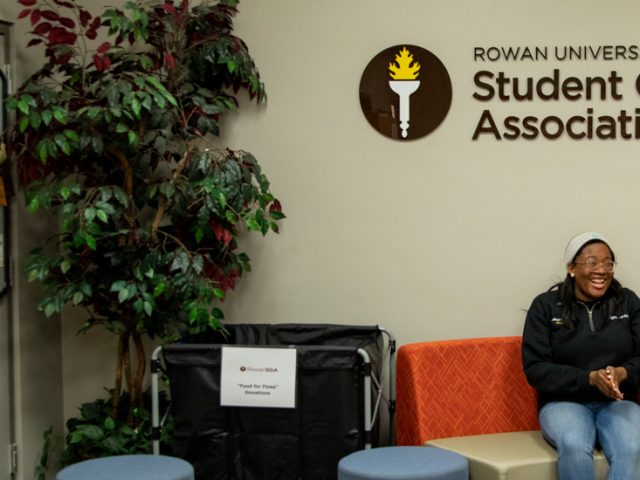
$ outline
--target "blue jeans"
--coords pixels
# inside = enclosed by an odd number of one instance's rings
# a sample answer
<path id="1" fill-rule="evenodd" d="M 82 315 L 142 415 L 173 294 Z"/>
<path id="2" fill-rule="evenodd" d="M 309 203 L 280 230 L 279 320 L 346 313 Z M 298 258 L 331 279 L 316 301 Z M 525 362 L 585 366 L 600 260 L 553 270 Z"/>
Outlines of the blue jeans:
<path id="1" fill-rule="evenodd" d="M 551 402 L 543 406 L 539 413 L 540 426 L 544 437 L 558 452 L 558 480 L 595 480 L 595 473 L 593 463 L 593 452 L 597 441 L 604 452 L 609 463 L 608 480 L 640 480 L 640 406 L 633 401 L 621 401 L 576 403 L 572 402 Z"/>

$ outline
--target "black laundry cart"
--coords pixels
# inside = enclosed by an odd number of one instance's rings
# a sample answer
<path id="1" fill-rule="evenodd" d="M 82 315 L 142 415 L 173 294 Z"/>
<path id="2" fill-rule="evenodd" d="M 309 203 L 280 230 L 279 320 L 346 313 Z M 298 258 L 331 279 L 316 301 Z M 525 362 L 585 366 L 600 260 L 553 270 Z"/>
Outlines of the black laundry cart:
<path id="1" fill-rule="evenodd" d="M 156 348 L 152 356 L 152 421 L 157 437 L 159 433 L 158 380 L 160 369 L 168 376 L 174 423 L 172 454 L 184 458 L 194 465 L 197 480 L 331 480 L 337 478 L 337 463 L 345 454 L 380 444 L 380 406 L 383 399 L 382 387 L 383 367 L 388 380 L 389 443 L 393 443 L 393 423 L 395 404 L 395 340 L 389 332 L 379 326 L 350 326 L 330 324 L 237 324 L 225 326 L 226 332 L 213 332 L 179 343 Z M 222 350 L 225 345 L 253 347 L 295 348 L 297 363 L 295 408 L 233 407 L 220 405 L 220 373 Z M 159 453 L 159 442 L 154 440 L 154 453 Z"/>

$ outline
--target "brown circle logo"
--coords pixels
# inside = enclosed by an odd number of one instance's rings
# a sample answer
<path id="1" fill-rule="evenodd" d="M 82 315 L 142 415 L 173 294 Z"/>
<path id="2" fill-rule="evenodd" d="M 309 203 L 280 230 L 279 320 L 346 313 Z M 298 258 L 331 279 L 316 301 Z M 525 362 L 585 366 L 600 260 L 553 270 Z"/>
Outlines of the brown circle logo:
<path id="1" fill-rule="evenodd" d="M 386 49 L 375 56 L 369 63 L 362 74 L 359 91 L 361 108 L 368 122 L 379 132 L 388 137 L 399 140 L 410 140 L 420 138 L 430 133 L 440 125 L 448 113 L 451 104 L 452 94 L 451 80 L 445 66 L 434 54 L 423 48 L 412 45 L 398 45 Z"/>

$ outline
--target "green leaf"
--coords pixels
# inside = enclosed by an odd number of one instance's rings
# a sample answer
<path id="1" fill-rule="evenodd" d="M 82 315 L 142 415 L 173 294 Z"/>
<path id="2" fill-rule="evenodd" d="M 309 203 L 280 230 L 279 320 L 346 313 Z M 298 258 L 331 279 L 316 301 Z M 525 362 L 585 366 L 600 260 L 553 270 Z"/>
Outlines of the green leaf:
<path id="1" fill-rule="evenodd" d="M 166 138 L 161 135 L 159 135 L 155 138 L 154 143 L 154 148 L 159 151 L 158 152 L 161 156 L 165 153 L 167 146 Z"/>
<path id="2" fill-rule="evenodd" d="M 115 422 L 112 417 L 111 418 L 110 416 L 105 419 L 104 425 L 107 430 L 112 430 L 114 429 L 116 425 Z"/>
<path id="3" fill-rule="evenodd" d="M 62 273 L 64 274 L 68 272 L 71 267 L 71 263 L 67 260 L 65 260 L 61 262 L 60 267 Z"/>
<path id="4" fill-rule="evenodd" d="M 219 327 L 219 323 L 220 323 L 215 317 L 211 316 L 208 321 L 208 326 L 212 329 L 218 329 Z"/>
<path id="5" fill-rule="evenodd" d="M 102 109 L 99 107 L 90 107 L 87 112 L 87 114 L 90 119 L 94 119 L 101 113 Z"/>
<path id="6" fill-rule="evenodd" d="M 6 100 L 6 104 L 5 105 L 8 111 L 12 111 L 16 109 L 17 108 L 18 100 L 16 97 L 10 97 Z"/>
<path id="7" fill-rule="evenodd" d="M 63 132 L 64 135 L 70 140 L 74 142 L 79 142 L 80 140 L 78 135 L 75 131 L 67 129 L 66 128 Z"/>
<path id="8" fill-rule="evenodd" d="M 197 275 L 200 275 L 204 268 L 204 260 L 202 256 L 195 256 L 192 260 L 192 267 L 194 271 Z"/>
<path id="9" fill-rule="evenodd" d="M 95 425 L 83 425 L 78 428 L 77 432 L 86 438 L 93 440 L 100 440 L 103 436 L 103 430 L 99 427 Z"/>
<path id="10" fill-rule="evenodd" d="M 182 251 L 177 255 L 174 258 L 170 268 L 172 271 L 176 270 L 180 270 L 183 272 L 187 272 L 189 265 L 189 257 L 186 252 Z"/>
<path id="11" fill-rule="evenodd" d="M 122 206 L 127 207 L 128 207 L 129 203 L 128 198 L 125 192 L 119 187 L 115 187 L 113 190 L 115 196 L 118 201 Z"/>
<path id="12" fill-rule="evenodd" d="M 69 142 L 68 141 L 64 136 L 60 135 L 56 135 L 55 140 L 55 144 L 59 146 L 62 151 L 67 155 L 70 155 L 71 151 L 71 147 Z"/>
<path id="13" fill-rule="evenodd" d="M 119 303 L 122 303 L 129 299 L 129 292 L 127 288 L 123 288 L 123 289 L 119 291 L 118 298 Z"/>
<path id="14" fill-rule="evenodd" d="M 103 222 L 108 224 L 109 218 L 107 214 L 104 210 L 99 209 L 97 210 L 96 211 L 96 216 Z"/>
<path id="15" fill-rule="evenodd" d="M 40 202 L 38 197 L 36 196 L 34 196 L 29 202 L 28 207 L 32 212 L 36 212 L 39 208 L 40 206 Z"/>
<path id="16" fill-rule="evenodd" d="M 83 301 L 84 297 L 83 293 L 79 291 L 78 291 L 74 293 L 73 297 L 73 301 L 74 305 L 78 305 Z"/>
<path id="17" fill-rule="evenodd" d="M 148 56 L 146 55 L 142 55 L 139 60 L 142 67 L 147 70 L 153 67 L 153 63 L 152 59 Z"/>
<path id="18" fill-rule="evenodd" d="M 22 100 L 26 101 L 28 105 L 32 107 L 36 107 L 37 106 L 37 102 L 36 101 L 30 94 L 26 93 L 22 95 L 21 100 Z"/>
<path id="19" fill-rule="evenodd" d="M 147 76 L 146 78 L 147 82 L 156 88 L 169 103 L 175 107 L 178 105 L 176 100 L 171 93 L 169 93 L 166 89 L 160 82 L 158 79 L 152 76 Z"/>
<path id="20" fill-rule="evenodd" d="M 160 83 L 158 79 L 151 75 L 149 75 L 145 77 L 146 81 L 157 89 L 159 90 L 163 90 L 164 88 L 162 84 Z"/>
<path id="21" fill-rule="evenodd" d="M 256 231 L 260 230 L 260 227 L 258 223 L 255 219 L 256 218 L 248 218 L 246 222 L 249 230 Z"/>
<path id="22" fill-rule="evenodd" d="M 118 280 L 118 281 L 113 282 L 110 288 L 111 293 L 112 292 L 118 292 L 122 290 L 122 289 L 126 287 L 126 281 L 122 280 Z"/>
<path id="23" fill-rule="evenodd" d="M 197 244 L 200 244 L 201 241 L 204 236 L 204 230 L 200 227 L 199 226 L 196 230 L 195 235 L 195 239 Z"/>
<path id="24" fill-rule="evenodd" d="M 30 124 L 30 120 L 29 116 L 23 116 L 20 118 L 19 125 L 19 132 L 24 133 L 27 128 Z"/>
<path id="25" fill-rule="evenodd" d="M 156 297 L 160 296 L 165 291 L 166 285 L 163 281 L 155 286 L 153 293 L 153 296 Z"/>
<path id="26" fill-rule="evenodd" d="M 228 210 L 225 212 L 225 216 L 228 221 L 233 224 L 235 224 L 237 221 L 237 215 L 232 210 Z"/>
<path id="27" fill-rule="evenodd" d="M 141 315 L 143 310 L 143 301 L 141 298 L 137 298 L 133 304 L 133 306 L 134 310 L 137 315 Z"/>
<path id="28" fill-rule="evenodd" d="M 89 207 L 84 210 L 84 217 L 88 222 L 92 222 L 94 219 L 96 215 L 96 209 L 94 208 Z"/>
<path id="29" fill-rule="evenodd" d="M 139 281 L 143 281 L 143 275 L 138 265 L 137 267 L 134 267 L 133 272 L 134 277 Z"/>
<path id="30" fill-rule="evenodd" d="M 91 145 L 94 151 L 99 154 L 102 154 L 104 147 L 102 136 L 98 135 L 92 135 L 91 138 Z"/>
<path id="31" fill-rule="evenodd" d="M 46 160 L 48 155 L 47 140 L 45 139 L 46 140 L 41 140 L 36 147 L 37 153 L 38 153 L 38 157 L 42 163 L 46 163 Z"/>
<path id="32" fill-rule="evenodd" d="M 92 294 L 92 287 L 88 283 L 84 282 L 79 287 L 85 296 L 86 297 L 90 297 Z"/>
<path id="33" fill-rule="evenodd" d="M 131 283 L 127 286 L 128 296 L 130 298 L 131 298 L 135 296 L 138 291 L 136 284 L 132 283 Z"/>
<path id="34" fill-rule="evenodd" d="M 41 123 L 41 116 L 38 112 L 34 111 L 31 111 L 29 115 L 30 124 L 32 128 L 37 130 L 39 127 Z"/>
<path id="35" fill-rule="evenodd" d="M 214 288 L 213 291 L 215 297 L 221 300 L 224 300 L 225 296 L 225 291 L 221 289 L 217 288 Z"/>
<path id="36" fill-rule="evenodd" d="M 130 145 L 134 145 L 137 144 L 138 140 L 138 136 L 133 130 L 129 130 L 128 133 L 128 140 Z"/>
<path id="37" fill-rule="evenodd" d="M 64 185 L 60 188 L 60 193 L 61 197 L 65 200 L 67 200 L 71 194 L 71 190 L 68 186 Z"/>
<path id="38" fill-rule="evenodd" d="M 112 455 L 116 455 L 124 453 L 128 453 L 125 448 L 125 444 L 123 440 L 119 439 L 116 437 L 110 436 L 103 440 L 102 440 L 101 444 L 104 448 L 104 450 Z"/>
<path id="39" fill-rule="evenodd" d="M 153 184 L 148 188 L 147 193 L 147 195 L 149 199 L 153 199 L 156 195 L 158 191 L 158 186 L 157 184 Z"/>
<path id="40" fill-rule="evenodd" d="M 47 303 L 44 308 L 44 313 L 46 317 L 49 317 L 56 313 L 56 308 L 54 304 L 50 302 L 51 303 Z"/>
<path id="41" fill-rule="evenodd" d="M 18 100 L 18 104 L 17 105 L 19 110 L 26 115 L 30 114 L 29 113 L 29 105 L 27 101 L 21 98 L 21 99 Z"/>
<path id="42" fill-rule="evenodd" d="M 85 242 L 87 246 L 91 249 L 95 251 L 97 247 L 96 240 L 91 234 L 87 233 L 85 235 Z"/>
<path id="43" fill-rule="evenodd" d="M 53 115 L 51 111 L 49 110 L 45 110 L 41 112 L 41 117 L 44 124 L 48 126 L 50 123 L 53 117 Z"/>
<path id="44" fill-rule="evenodd" d="M 53 109 L 53 116 L 58 122 L 62 124 L 66 124 L 67 122 L 68 112 L 64 109 L 63 108 L 58 106 L 54 106 Z"/>
<path id="45" fill-rule="evenodd" d="M 134 97 L 132 100 L 131 104 L 131 108 L 136 118 L 140 118 L 140 115 L 142 106 L 140 100 Z"/>
<path id="46" fill-rule="evenodd" d="M 155 102 L 160 109 L 164 109 L 166 106 L 166 102 L 164 98 L 159 94 L 155 92 L 152 92 L 153 98 Z"/>
<path id="47" fill-rule="evenodd" d="M 53 157 L 57 156 L 58 148 L 55 142 L 49 139 L 46 142 L 48 156 Z"/>
<path id="48" fill-rule="evenodd" d="M 28 271 L 28 282 L 32 282 L 38 279 L 39 279 L 39 271 L 35 269 Z"/>
<path id="49" fill-rule="evenodd" d="M 149 316 L 151 316 L 153 312 L 153 307 L 150 301 L 144 301 L 143 306 L 145 313 Z"/>
<path id="50" fill-rule="evenodd" d="M 166 183 L 161 184 L 159 188 L 160 192 L 167 198 L 171 198 L 175 192 L 175 187 L 173 183 L 169 182 L 164 182 Z"/>
<path id="51" fill-rule="evenodd" d="M 190 309 L 188 318 L 189 320 L 190 325 L 191 324 L 195 323 L 196 320 L 199 312 L 197 308 L 193 307 L 195 308 Z"/>

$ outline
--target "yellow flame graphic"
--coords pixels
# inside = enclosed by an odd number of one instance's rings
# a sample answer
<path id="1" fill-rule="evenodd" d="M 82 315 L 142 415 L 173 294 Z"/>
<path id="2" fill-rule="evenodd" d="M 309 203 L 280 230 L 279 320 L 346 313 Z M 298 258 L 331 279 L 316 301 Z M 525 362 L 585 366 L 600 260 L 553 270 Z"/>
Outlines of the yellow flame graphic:
<path id="1" fill-rule="evenodd" d="M 417 62 L 413 62 L 413 56 L 405 46 L 395 57 L 396 63 L 389 63 L 390 76 L 395 80 L 413 80 L 417 78 L 420 68 L 420 64 Z"/>

